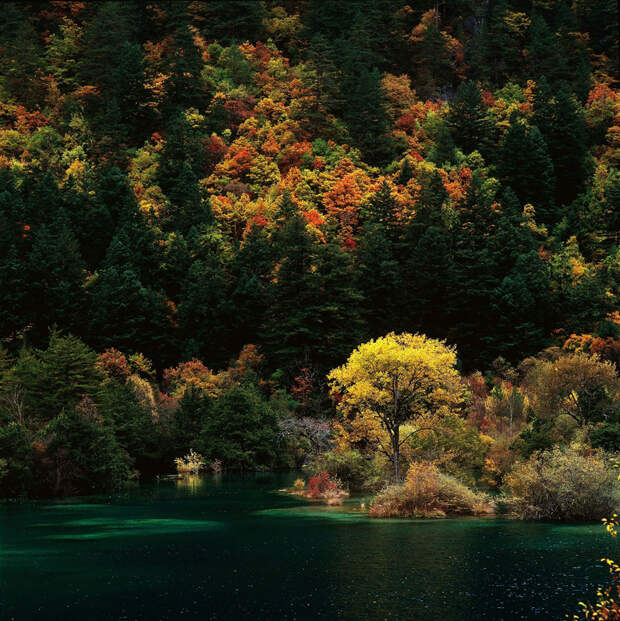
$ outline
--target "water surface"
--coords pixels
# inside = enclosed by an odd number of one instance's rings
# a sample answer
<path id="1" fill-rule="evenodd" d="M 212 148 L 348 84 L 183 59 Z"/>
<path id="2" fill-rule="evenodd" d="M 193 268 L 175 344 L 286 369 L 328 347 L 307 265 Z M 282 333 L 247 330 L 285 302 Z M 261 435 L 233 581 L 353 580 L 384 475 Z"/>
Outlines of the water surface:
<path id="1" fill-rule="evenodd" d="M 560 619 L 574 611 L 579 600 L 591 598 L 608 574 L 597 560 L 618 550 L 599 525 L 562 525 L 525 523 L 499 519 L 468 519 L 429 521 L 371 520 L 359 511 L 359 499 L 332 509 L 276 492 L 292 480 L 288 474 L 161 481 L 139 487 L 118 496 L 0 505 L 0 619 L 143 620 L 196 618 L 205 620 L 346 619 L 483 620 Z"/>

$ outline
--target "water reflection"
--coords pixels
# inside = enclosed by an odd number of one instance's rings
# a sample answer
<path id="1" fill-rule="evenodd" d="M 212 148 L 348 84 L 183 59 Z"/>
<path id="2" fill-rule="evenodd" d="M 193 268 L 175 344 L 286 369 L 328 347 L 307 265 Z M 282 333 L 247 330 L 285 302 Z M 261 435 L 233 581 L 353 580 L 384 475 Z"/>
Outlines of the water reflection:
<path id="1" fill-rule="evenodd" d="M 176 485 L 179 489 L 184 491 L 187 495 L 195 495 L 199 493 L 203 485 L 203 477 L 197 474 L 184 474 L 179 476 L 176 480 Z"/>

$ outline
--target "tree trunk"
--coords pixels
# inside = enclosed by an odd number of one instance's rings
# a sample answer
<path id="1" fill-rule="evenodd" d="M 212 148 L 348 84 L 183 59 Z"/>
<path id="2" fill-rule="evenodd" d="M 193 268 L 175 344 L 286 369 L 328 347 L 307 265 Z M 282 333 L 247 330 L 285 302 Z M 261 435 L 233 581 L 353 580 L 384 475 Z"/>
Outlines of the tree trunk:
<path id="1" fill-rule="evenodd" d="M 400 469 L 400 448 L 399 431 L 399 427 L 396 427 L 392 434 L 393 463 L 394 471 L 394 479 L 396 484 L 399 484 L 401 482 Z"/>

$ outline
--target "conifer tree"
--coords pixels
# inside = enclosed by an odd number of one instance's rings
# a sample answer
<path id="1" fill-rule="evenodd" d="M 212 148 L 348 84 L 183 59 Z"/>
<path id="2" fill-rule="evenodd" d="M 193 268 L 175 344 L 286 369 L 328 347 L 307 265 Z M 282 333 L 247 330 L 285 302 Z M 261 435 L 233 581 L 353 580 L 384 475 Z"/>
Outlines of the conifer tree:
<path id="1" fill-rule="evenodd" d="M 456 145 L 466 153 L 470 153 L 476 149 L 484 155 L 488 152 L 488 142 L 490 138 L 490 128 L 479 87 L 473 82 L 469 81 L 459 85 L 454 98 L 450 106 L 449 122 Z"/>
<path id="2" fill-rule="evenodd" d="M 535 126 L 528 128 L 513 116 L 510 127 L 503 140 L 499 155 L 500 161 L 499 168 L 501 177 L 505 185 L 510 187 L 515 193 L 523 204 L 528 203 L 533 204 L 541 221 L 545 223 L 553 222 L 555 218 L 554 200 L 555 180 L 553 165 L 546 143 L 539 129 Z"/>

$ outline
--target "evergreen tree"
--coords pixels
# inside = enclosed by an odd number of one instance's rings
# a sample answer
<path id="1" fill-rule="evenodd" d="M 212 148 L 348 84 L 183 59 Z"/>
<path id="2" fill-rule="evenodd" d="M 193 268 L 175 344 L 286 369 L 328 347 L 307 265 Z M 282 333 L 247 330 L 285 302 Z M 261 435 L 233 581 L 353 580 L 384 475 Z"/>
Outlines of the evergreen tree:
<path id="1" fill-rule="evenodd" d="M 313 105 L 309 112 L 309 119 L 313 126 L 321 129 L 325 124 L 327 114 L 337 114 L 342 112 L 345 98 L 342 93 L 340 84 L 342 77 L 336 61 L 336 53 L 333 45 L 323 34 L 319 33 L 312 38 L 307 54 L 312 71 L 307 79 L 314 94 Z"/>
<path id="2" fill-rule="evenodd" d="M 459 85 L 454 98 L 450 106 L 449 122 L 456 145 L 466 153 L 477 150 L 484 154 L 488 153 L 491 128 L 489 124 L 479 87 L 473 81 L 467 81 Z"/>
<path id="3" fill-rule="evenodd" d="M 545 75 L 551 83 L 566 77 L 567 73 L 565 59 L 556 34 L 551 29 L 542 15 L 534 11 L 531 21 L 531 25 L 528 31 L 527 55 L 530 75 Z"/>
<path id="4" fill-rule="evenodd" d="M 431 335 L 444 337 L 457 327 L 451 321 L 450 311 L 451 307 L 451 292 L 454 285 L 454 263 L 452 241 L 447 231 L 442 226 L 432 225 L 425 229 L 410 250 L 406 261 L 402 267 L 402 280 L 403 298 L 405 302 L 402 306 L 402 330 L 413 332 L 420 331 Z"/>
<path id="5" fill-rule="evenodd" d="M 274 266 L 274 253 L 267 234 L 263 228 L 253 226 L 244 239 L 243 243 L 236 256 L 231 269 L 234 276 L 234 286 L 231 296 L 231 300 L 235 311 L 234 316 L 235 328 L 232 335 L 235 339 L 239 350 L 244 344 L 260 342 L 258 331 L 271 304 L 272 284 L 271 280 Z"/>
<path id="6" fill-rule="evenodd" d="M 521 202 L 533 204 L 541 221 L 546 223 L 553 222 L 555 218 L 554 198 L 555 180 L 553 165 L 546 143 L 539 130 L 536 126 L 528 128 L 513 116 L 510 127 L 503 140 L 499 154 L 500 160 L 499 169 L 501 178 L 506 186 L 510 187 L 516 194 Z"/>
<path id="7" fill-rule="evenodd" d="M 404 288 L 401 280 L 400 267 L 395 255 L 394 245 L 383 224 L 370 222 L 364 225 L 357 250 L 357 287 L 362 297 L 361 312 L 366 325 L 367 335 L 374 338 L 400 329 L 399 319 L 402 314 L 402 303 Z"/>
<path id="8" fill-rule="evenodd" d="M 362 221 L 367 223 L 380 224 L 385 231 L 389 233 L 391 238 L 394 239 L 398 236 L 399 231 L 398 220 L 398 206 L 392 194 L 392 190 L 387 181 L 384 181 L 377 192 L 372 195 L 362 207 L 360 216 Z"/>
<path id="9" fill-rule="evenodd" d="M 254 41 L 262 39 L 263 23 L 266 13 L 264 3 L 252 0 L 209 0 L 191 2 L 189 9 L 195 23 L 201 32 L 206 38 L 227 43 L 242 42 L 247 40 Z"/>
<path id="10" fill-rule="evenodd" d="M 63 411 L 72 411 L 85 396 L 95 404 L 99 403 L 102 375 L 95 366 L 97 355 L 78 338 L 70 335 L 65 336 L 54 330 L 50 334 L 48 348 L 33 351 L 26 349 L 21 350 L 15 366 L 13 380 L 23 387 L 25 407 L 32 419 L 41 422 L 48 421 Z"/>
<path id="11" fill-rule="evenodd" d="M 178 311 L 180 330 L 185 342 L 182 356 L 186 359 L 196 356 L 215 366 L 220 366 L 226 363 L 234 353 L 232 349 L 234 340 L 231 331 L 233 311 L 230 301 L 230 278 L 221 260 L 214 252 L 201 259 L 193 261 L 182 286 Z"/>
<path id="12" fill-rule="evenodd" d="M 56 324 L 72 331 L 78 331 L 81 325 L 81 317 L 84 310 L 84 303 L 82 286 L 84 278 L 84 267 L 77 242 L 65 214 L 61 211 L 55 221 L 49 225 L 42 225 L 34 232 L 32 248 L 29 256 L 27 274 L 31 298 L 27 314 L 34 321 L 34 333 L 38 340 L 44 337 L 52 325 Z"/>
<path id="13" fill-rule="evenodd" d="M 122 45 L 119 62 L 114 78 L 114 92 L 118 102 L 120 117 L 129 135 L 140 142 L 146 138 L 152 115 L 147 107 L 148 97 L 144 85 L 143 55 L 139 45 L 126 40 Z"/>
<path id="14" fill-rule="evenodd" d="M 381 76 L 377 68 L 371 70 L 363 69 L 355 79 L 355 83 L 350 91 L 344 94 L 347 99 L 345 113 L 345 119 L 354 143 L 362 152 L 366 160 L 373 165 L 384 164 L 392 158 L 393 148 L 389 134 L 389 117 L 385 104 L 385 96 L 381 84 Z"/>
<path id="15" fill-rule="evenodd" d="M 20 260 L 15 245 L 11 244 L 6 252 L 0 253 L 0 291 L 2 291 L 2 303 L 0 307 L 0 333 L 4 338 L 13 337 L 29 326 L 34 319 L 31 315 L 31 299 L 25 274 L 24 264 Z"/>
<path id="16" fill-rule="evenodd" d="M 307 230 L 305 221 L 292 201 L 289 194 L 284 194 L 279 209 L 279 218 L 283 223 L 281 229 L 274 234 L 274 244 L 277 255 L 278 263 L 275 274 L 271 305 L 263 324 L 261 334 L 267 351 L 275 366 L 292 366 L 304 359 L 309 350 L 310 338 L 322 338 L 318 335 L 312 335 L 313 305 L 315 301 L 312 297 L 314 293 L 310 284 L 310 272 L 313 260 L 313 242 Z"/>
<path id="17" fill-rule="evenodd" d="M 100 412 L 104 424 L 112 430 L 117 443 L 130 457 L 134 466 L 141 470 L 153 459 L 155 449 L 156 431 L 151 412 L 139 402 L 131 385 L 122 383 L 114 379 L 110 379 L 104 383 L 102 390 Z"/>
<path id="18" fill-rule="evenodd" d="M 0 7 L 0 47 L 3 53 L 3 61 L 0 67 L 0 92 L 4 91 L 14 102 L 23 104 L 29 108 L 33 108 L 37 106 L 43 95 L 42 86 L 38 79 L 38 73 L 43 67 L 42 62 L 43 54 L 39 44 L 39 38 L 36 32 L 31 18 L 24 2 L 3 2 Z"/>
<path id="19" fill-rule="evenodd" d="M 552 95 L 544 78 L 539 84 L 534 103 L 534 114 L 533 121 L 540 130 L 546 142 L 553 163 L 556 180 L 556 198 L 559 204 L 566 205 L 573 201 L 583 188 L 586 174 L 586 126 L 583 110 L 564 84 Z"/>
<path id="20" fill-rule="evenodd" d="M 173 332 L 170 318 L 171 310 L 163 295 L 143 285 L 137 273 L 129 266 L 112 266 L 103 269 L 88 285 L 87 290 L 90 302 L 88 333 L 88 342 L 100 349 L 115 347 L 131 352 L 141 352 L 162 365 L 174 361 L 174 350 L 171 346 Z"/>
<path id="21" fill-rule="evenodd" d="M 118 97 L 121 93 L 119 88 L 128 84 L 122 85 L 117 82 L 119 69 L 125 60 L 120 52 L 129 50 L 125 45 L 131 38 L 131 22 L 128 14 L 131 8 L 131 3 L 107 0 L 96 5 L 97 9 L 91 22 L 84 33 L 83 46 L 83 53 L 79 61 L 78 74 L 82 84 L 98 86 L 101 92 L 108 96 Z"/>
<path id="22" fill-rule="evenodd" d="M 361 295 L 355 287 L 355 272 L 351 253 L 343 249 L 338 239 L 333 239 L 317 247 L 316 258 L 309 279 L 309 292 L 312 299 L 310 332 L 308 341 L 311 347 L 312 357 L 323 371 L 345 360 L 348 354 L 361 340 L 364 328 L 363 322 L 360 317 Z"/>
<path id="23" fill-rule="evenodd" d="M 171 55 L 169 59 L 170 67 L 170 76 L 166 85 L 166 98 L 165 113 L 169 116 L 191 107 L 204 108 L 204 96 L 200 74 L 202 67 L 202 61 L 198 50 L 194 42 L 194 38 L 190 28 L 190 17 L 188 13 L 188 2 L 184 0 L 179 2 L 169 2 L 167 7 L 169 18 L 169 27 L 173 34 L 173 46 Z"/>
<path id="24" fill-rule="evenodd" d="M 129 476 L 129 458 L 126 452 L 119 446 L 111 429 L 103 425 L 95 408 L 76 408 L 63 412 L 51 421 L 44 431 L 46 456 L 53 464 L 49 484 L 54 493 L 68 495 L 118 489 Z"/>
<path id="25" fill-rule="evenodd" d="M 209 459 L 219 459 L 226 468 L 237 470 L 252 470 L 273 468 L 277 463 L 277 443 L 278 429 L 276 415 L 268 404 L 264 402 L 256 388 L 248 386 L 234 388 L 212 402 L 203 399 L 203 406 L 206 410 L 198 445 L 202 454 Z"/>

